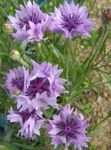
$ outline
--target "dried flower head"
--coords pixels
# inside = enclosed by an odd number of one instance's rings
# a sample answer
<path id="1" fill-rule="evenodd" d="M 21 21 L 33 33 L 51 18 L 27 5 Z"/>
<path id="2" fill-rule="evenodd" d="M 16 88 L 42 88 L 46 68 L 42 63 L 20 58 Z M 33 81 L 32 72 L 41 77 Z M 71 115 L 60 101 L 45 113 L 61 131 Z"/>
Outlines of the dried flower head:
<path id="1" fill-rule="evenodd" d="M 103 21 L 107 22 L 105 21 L 110 22 L 111 20 L 111 8 L 108 8 L 103 11 L 103 16 L 102 14 L 103 18 Z"/>

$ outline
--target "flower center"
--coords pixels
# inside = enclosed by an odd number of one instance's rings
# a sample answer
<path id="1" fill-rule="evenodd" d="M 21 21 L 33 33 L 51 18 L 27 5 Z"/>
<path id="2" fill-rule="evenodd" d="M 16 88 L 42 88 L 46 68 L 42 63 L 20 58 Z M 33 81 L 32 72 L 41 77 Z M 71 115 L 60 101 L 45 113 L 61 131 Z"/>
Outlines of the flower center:
<path id="1" fill-rule="evenodd" d="M 63 15 L 63 24 L 64 28 L 66 28 L 71 32 L 74 28 L 76 30 L 81 23 L 82 25 L 81 19 L 80 21 L 79 15 L 75 15 L 74 13 L 72 14 L 71 14 L 67 17 Z"/>
<path id="2" fill-rule="evenodd" d="M 19 111 L 18 109 L 18 113 L 21 117 L 23 121 L 23 123 L 27 120 L 28 120 L 30 116 L 34 116 L 35 112 L 35 110 L 34 110 L 31 112 L 27 111 L 29 110 L 27 108 L 25 111 L 19 112 Z"/>
<path id="3" fill-rule="evenodd" d="M 72 126 L 71 128 L 70 124 L 66 124 L 63 128 L 63 131 L 66 136 L 72 136 L 74 132 Z"/>
<path id="4" fill-rule="evenodd" d="M 40 19 L 39 15 L 33 13 L 31 16 L 27 17 L 19 18 L 20 19 L 19 26 L 21 28 L 23 28 L 25 24 L 26 28 L 26 30 L 29 30 L 30 28 L 29 21 L 31 21 L 35 24 L 37 24 L 41 22 L 41 17 Z"/>
<path id="5" fill-rule="evenodd" d="M 64 129 L 64 131 L 66 134 L 67 135 L 71 134 L 72 133 L 72 129 L 71 129 L 70 125 L 66 125 Z"/>
<path id="6" fill-rule="evenodd" d="M 47 78 L 46 77 L 42 78 L 41 77 L 37 77 L 36 79 L 31 81 L 27 91 L 26 94 L 27 95 L 32 97 L 30 98 L 34 98 L 36 95 L 36 93 L 40 93 L 40 94 L 44 92 L 46 92 L 48 96 L 49 94 L 50 96 L 50 92 L 49 88 L 50 84 Z"/>
<path id="7" fill-rule="evenodd" d="M 18 77 L 20 78 L 12 79 L 12 86 L 17 88 L 18 90 L 22 91 L 24 86 L 24 78 L 22 77 Z"/>

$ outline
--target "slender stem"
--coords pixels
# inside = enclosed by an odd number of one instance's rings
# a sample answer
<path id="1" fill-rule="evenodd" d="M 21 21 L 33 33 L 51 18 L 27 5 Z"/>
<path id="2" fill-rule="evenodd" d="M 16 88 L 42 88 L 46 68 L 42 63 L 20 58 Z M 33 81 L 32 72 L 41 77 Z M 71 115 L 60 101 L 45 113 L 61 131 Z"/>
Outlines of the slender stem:
<path id="1" fill-rule="evenodd" d="M 96 2 L 96 0 L 93 0 L 90 6 L 90 10 L 92 10 L 93 9 L 94 5 Z"/>
<path id="2" fill-rule="evenodd" d="M 110 117 L 111 117 L 108 113 L 108 116 L 107 116 L 102 120 L 95 126 L 89 131 L 89 134 L 96 129 L 104 122 Z"/>
<path id="3" fill-rule="evenodd" d="M 18 61 L 27 68 L 30 68 L 29 64 L 27 64 L 21 57 Z"/>
<path id="4" fill-rule="evenodd" d="M 102 47 L 106 41 L 109 31 L 109 30 L 110 29 L 108 25 L 104 30 L 104 31 L 100 39 L 99 40 L 98 44 L 94 49 L 96 50 L 92 50 L 90 55 L 92 56 L 90 58 L 89 55 L 87 59 L 86 57 L 86 59 L 81 66 L 81 68 L 82 68 L 84 69 L 80 72 L 78 72 L 77 76 L 74 82 L 74 86 L 75 85 L 73 89 L 72 87 L 72 92 L 78 87 L 79 87 L 81 83 L 86 76 L 87 75 L 91 72 L 91 68 L 95 67 L 94 66 L 95 61 L 97 60 L 102 51 Z M 71 95 L 69 98 L 69 101 L 71 101 L 72 97 Z"/>
<path id="5" fill-rule="evenodd" d="M 111 80 L 107 80 L 109 81 L 102 82 L 94 83 L 91 85 L 80 90 L 78 90 L 80 91 L 75 94 L 76 93 L 72 93 L 72 95 L 70 95 L 70 97 L 69 101 L 64 102 L 67 104 L 70 102 L 70 103 L 74 103 L 74 99 L 75 101 L 80 95 L 83 91 L 91 90 L 91 89 L 100 85 L 107 84 L 110 82 L 111 82 Z M 76 107 L 78 106 L 76 105 L 75 103 Z M 71 99 L 71 100 L 70 101 L 70 99 Z M 79 108 L 80 110 L 80 107 Z"/>

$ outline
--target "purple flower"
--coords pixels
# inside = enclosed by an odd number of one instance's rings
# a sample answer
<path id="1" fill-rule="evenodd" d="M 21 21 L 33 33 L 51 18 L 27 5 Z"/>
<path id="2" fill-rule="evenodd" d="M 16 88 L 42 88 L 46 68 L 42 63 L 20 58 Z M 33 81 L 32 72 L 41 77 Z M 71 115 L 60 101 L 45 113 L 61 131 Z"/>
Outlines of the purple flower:
<path id="1" fill-rule="evenodd" d="M 19 68 L 14 68 L 14 69 L 9 71 L 6 75 L 5 80 L 5 86 L 4 84 L 5 88 L 7 88 L 12 96 L 13 95 L 19 94 L 24 92 L 26 87 L 25 86 L 28 75 L 28 70 L 27 70 L 23 67 L 17 67 Z"/>
<path id="2" fill-rule="evenodd" d="M 43 39 L 43 34 L 49 24 L 49 19 L 48 15 L 42 12 L 39 7 L 35 2 L 28 1 L 24 6 L 22 5 L 20 5 L 20 10 L 16 10 L 16 13 L 14 17 L 13 16 L 9 16 L 9 19 L 10 23 L 15 30 L 15 33 L 13 33 L 13 37 L 17 40 L 25 40 L 25 39 L 29 42 L 39 41 Z"/>
<path id="3" fill-rule="evenodd" d="M 25 109 L 31 110 L 35 110 L 33 109 L 37 110 L 39 109 L 43 110 L 43 108 L 46 109 L 50 106 L 54 108 L 58 108 L 57 99 L 55 97 L 51 97 L 47 96 L 47 95 L 45 92 L 41 94 L 37 93 L 35 98 L 31 99 L 30 98 L 30 97 L 22 95 L 20 95 L 16 97 L 17 107 L 19 109 L 22 111 L 27 110 Z"/>
<path id="4" fill-rule="evenodd" d="M 32 61 L 33 65 L 33 69 L 31 73 L 30 77 L 28 81 L 29 81 L 29 91 L 32 90 L 33 86 L 33 84 L 35 88 L 35 85 L 33 83 L 34 81 L 38 83 L 39 85 L 39 89 L 37 89 L 37 86 L 36 89 L 37 91 L 35 92 L 43 93 L 41 92 L 46 91 L 48 96 L 51 96 L 49 95 L 57 97 L 61 94 L 65 92 L 65 89 L 63 85 L 66 81 L 66 80 L 60 77 L 60 76 L 63 71 L 62 69 L 58 69 L 58 65 L 53 66 L 52 64 L 45 62 L 44 62 L 40 64 L 39 64 L 34 61 Z"/>
<path id="5" fill-rule="evenodd" d="M 76 36 L 79 35 L 90 36 L 89 32 L 94 29 L 93 28 L 94 23 L 89 20 L 91 19 L 88 19 L 88 12 L 85 6 L 79 6 L 79 4 L 74 4 L 74 2 L 71 2 L 69 5 L 66 1 L 65 4 L 62 6 L 61 4 L 59 8 L 55 8 L 54 14 L 53 12 L 50 16 L 52 24 L 51 22 L 50 26 L 50 30 L 54 32 L 58 32 L 63 33 L 66 37 L 67 38 L 71 39 Z"/>
<path id="6" fill-rule="evenodd" d="M 53 144 L 55 149 L 60 144 L 65 144 L 66 149 L 67 148 L 71 145 L 75 146 L 74 147 L 74 149 L 82 150 L 82 147 L 88 147 L 87 143 L 89 140 L 89 139 L 86 135 L 86 130 L 88 126 L 87 120 L 85 120 L 82 114 L 78 114 L 77 111 L 73 112 L 73 109 L 70 108 L 70 105 L 68 105 L 63 108 L 59 114 L 60 115 L 55 115 L 53 118 L 53 120 L 50 120 L 48 126 L 47 124 L 48 133 L 52 139 L 52 144 Z"/>
<path id="7" fill-rule="evenodd" d="M 57 103 L 57 97 L 61 94 L 65 92 L 65 89 L 63 85 L 66 80 L 65 80 L 59 77 L 61 76 L 62 70 L 57 68 L 59 67 L 57 66 L 53 66 L 49 63 L 44 62 L 41 64 L 37 64 L 36 62 L 32 61 L 33 65 L 33 69 L 30 74 L 27 80 L 26 88 L 27 86 L 27 88 L 24 95 L 22 94 L 17 97 L 18 108 L 22 109 L 20 110 L 24 110 L 27 108 L 32 110 L 33 109 L 46 108 L 49 106 L 51 106 L 55 108 L 57 108 L 58 104 Z"/>
<path id="8" fill-rule="evenodd" d="M 27 108 L 25 111 L 21 111 L 17 109 L 15 112 L 12 108 L 9 111 L 9 113 L 7 117 L 8 120 L 12 123 L 19 123 L 19 124 L 21 128 L 22 129 L 20 129 L 18 134 L 20 134 L 20 135 L 25 137 L 26 138 L 33 139 L 37 136 L 35 135 L 40 135 L 40 134 L 39 130 L 41 126 L 44 122 L 44 120 L 42 116 L 42 112 L 40 110 L 36 111 L 34 110 L 30 112 L 29 111 Z"/>

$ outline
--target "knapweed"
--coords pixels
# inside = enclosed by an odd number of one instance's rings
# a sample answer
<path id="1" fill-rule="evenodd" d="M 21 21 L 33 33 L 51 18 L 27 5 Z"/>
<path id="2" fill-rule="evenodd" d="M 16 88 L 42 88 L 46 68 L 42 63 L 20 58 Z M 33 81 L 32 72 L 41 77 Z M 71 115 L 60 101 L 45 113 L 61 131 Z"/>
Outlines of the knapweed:
<path id="1" fill-rule="evenodd" d="M 73 145 L 74 147 L 74 149 L 82 150 L 82 147 L 88 147 L 87 143 L 89 140 L 89 139 L 86 135 L 86 130 L 88 126 L 87 120 L 85 119 L 84 118 L 82 114 L 78 114 L 76 110 L 74 113 L 73 109 L 70 108 L 70 105 L 68 105 L 64 107 L 59 114 L 60 115 L 55 115 L 51 121 L 50 119 L 48 126 L 47 124 L 48 133 L 50 136 L 52 140 L 52 144 L 54 145 L 54 150 L 60 144 L 64 144 L 67 149 L 70 145 Z"/>
<path id="2" fill-rule="evenodd" d="M 90 21 L 90 19 L 88 17 L 88 12 L 86 7 L 84 6 L 79 6 L 79 4 L 75 4 L 74 2 L 71 2 L 69 5 L 66 1 L 64 5 L 60 5 L 60 7 L 59 8 L 55 8 L 55 10 L 52 14 L 51 12 L 50 19 L 51 19 L 50 30 L 54 32 L 59 32 L 64 34 L 66 38 L 72 39 L 74 37 L 78 35 L 90 36 L 90 31 L 94 29 L 93 28 L 94 23 Z"/>
<path id="3" fill-rule="evenodd" d="M 29 77 L 28 77 L 26 86 L 27 88 L 24 94 L 18 96 L 17 98 L 18 108 L 21 108 L 22 110 L 26 109 L 26 107 L 30 109 L 35 108 L 33 109 L 46 108 L 49 106 L 53 106 L 51 107 L 57 108 L 58 104 L 57 103 L 57 97 L 61 94 L 65 92 L 65 89 L 63 85 L 66 80 L 62 78 L 60 78 L 62 71 L 61 69 L 58 69 L 58 66 L 52 66 L 52 64 L 45 62 L 44 62 L 40 64 L 35 63 L 37 62 L 32 61 L 33 65 L 33 68 L 31 72 L 30 73 Z"/>
<path id="4" fill-rule="evenodd" d="M 19 134 L 24 137 L 27 138 L 32 139 L 36 138 L 37 135 L 40 135 L 40 131 L 39 130 L 44 122 L 44 120 L 42 116 L 42 112 L 40 110 L 36 111 L 34 110 L 30 112 L 27 108 L 25 111 L 19 111 L 18 109 L 14 110 L 13 109 L 12 107 L 9 111 L 9 114 L 7 116 L 7 120 L 11 122 L 12 123 L 17 123 L 19 124 L 21 128 L 18 133 Z"/>
<path id="5" fill-rule="evenodd" d="M 9 16 L 9 22 L 12 26 L 14 28 L 15 32 L 12 34 L 15 39 L 18 40 L 27 40 L 29 42 L 39 41 L 43 39 L 44 31 L 46 30 L 49 23 L 49 16 L 41 11 L 38 5 L 34 2 L 29 1 L 25 4 L 20 6 L 20 10 L 16 10 L 16 13 L 14 17 L 13 16 Z"/>
<path id="6" fill-rule="evenodd" d="M 29 87 L 29 91 L 32 90 L 30 89 L 34 87 L 30 85 L 33 84 L 33 82 L 36 78 L 38 80 L 35 80 L 39 82 L 37 83 L 41 83 L 46 85 L 45 86 L 41 87 L 45 89 L 40 89 L 43 90 L 47 91 L 48 96 L 49 95 L 52 95 L 56 97 L 57 97 L 61 94 L 65 92 L 65 90 L 64 86 L 63 86 L 66 81 L 66 80 L 60 77 L 60 76 L 63 71 L 63 69 L 59 69 L 58 66 L 58 65 L 53 66 L 53 65 L 48 62 L 44 62 L 40 64 L 39 64 L 34 61 L 32 61 L 33 67 L 33 69 L 30 75 L 30 77 L 28 81 L 29 81 L 30 86 Z M 39 92 L 42 93 L 42 91 Z M 41 81 L 42 79 L 42 83 Z"/>
<path id="7" fill-rule="evenodd" d="M 8 89 L 11 95 L 17 95 L 23 93 L 24 93 L 25 89 L 26 82 L 28 75 L 29 71 L 28 73 L 28 69 L 27 71 L 24 67 L 17 67 L 19 68 L 15 68 L 11 70 L 6 74 L 5 79 L 5 83 L 4 87 Z"/>

